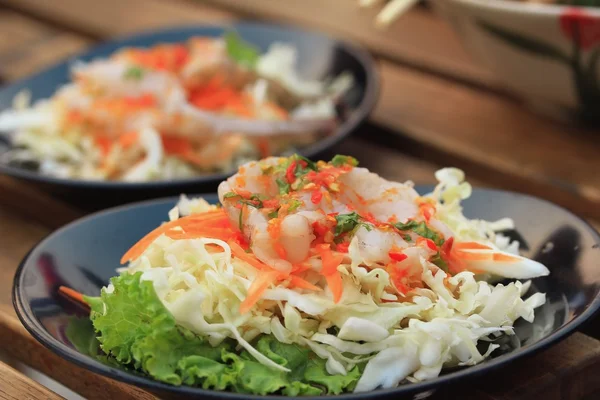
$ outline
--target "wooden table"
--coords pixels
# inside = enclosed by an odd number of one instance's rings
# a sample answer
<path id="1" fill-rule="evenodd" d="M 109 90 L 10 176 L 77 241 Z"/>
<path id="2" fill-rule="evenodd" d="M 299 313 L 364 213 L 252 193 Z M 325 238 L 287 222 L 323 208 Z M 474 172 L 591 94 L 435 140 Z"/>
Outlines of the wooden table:
<path id="1" fill-rule="evenodd" d="M 361 43 L 377 56 L 383 83 L 380 100 L 368 124 L 337 148 L 336 152 L 358 155 L 362 164 L 388 178 L 399 180 L 411 179 L 418 183 L 433 183 L 433 171 L 444 164 L 462 167 L 475 183 L 535 194 L 567 207 L 597 226 L 600 216 L 600 143 L 596 132 L 559 124 L 531 114 L 499 86 L 492 75 L 468 57 L 450 28 L 425 7 L 412 10 L 385 33 L 373 28 L 374 11 L 360 12 L 352 0 L 126 0 L 0 0 L 0 82 L 9 82 L 28 75 L 102 40 L 154 28 L 177 25 L 212 23 L 250 18 L 289 23 L 316 29 Z M 0 351 L 12 361 L 21 361 L 57 380 L 86 398 L 139 399 L 154 398 L 152 394 L 90 373 L 68 363 L 43 348 L 28 335 L 16 319 L 10 304 L 10 289 L 14 270 L 28 249 L 49 232 L 82 215 L 82 211 L 6 177 L 0 177 Z M 591 372 L 600 368 L 600 340 L 600 323 L 596 321 L 585 330 L 590 336 L 578 333 L 551 349 L 485 379 L 437 393 L 434 398 L 504 399 L 523 398 L 565 399 L 600 398 L 600 383 Z M 55 398 L 55 394 L 4 363 L 0 363 L 0 399 Z"/>

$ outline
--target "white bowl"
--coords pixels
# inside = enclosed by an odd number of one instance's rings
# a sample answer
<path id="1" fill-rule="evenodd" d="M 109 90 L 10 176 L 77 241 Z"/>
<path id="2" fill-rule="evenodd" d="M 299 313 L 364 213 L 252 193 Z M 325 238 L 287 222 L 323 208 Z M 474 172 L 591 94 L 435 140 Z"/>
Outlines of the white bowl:
<path id="1" fill-rule="evenodd" d="M 433 0 L 434 5 L 452 24 L 473 56 L 489 68 L 506 87 L 539 110 L 561 119 L 574 119 L 596 123 L 600 122 L 600 9 L 548 5 L 499 0 Z"/>

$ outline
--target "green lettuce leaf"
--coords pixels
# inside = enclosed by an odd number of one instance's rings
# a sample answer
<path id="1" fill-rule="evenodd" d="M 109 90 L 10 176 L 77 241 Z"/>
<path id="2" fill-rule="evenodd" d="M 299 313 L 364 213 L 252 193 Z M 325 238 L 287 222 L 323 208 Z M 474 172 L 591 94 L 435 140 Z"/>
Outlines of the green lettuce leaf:
<path id="1" fill-rule="evenodd" d="M 280 343 L 273 336 L 261 336 L 254 345 L 257 350 L 275 362 L 290 369 L 289 373 L 273 369 L 258 362 L 247 352 L 236 353 L 234 343 L 227 340 L 217 347 L 213 347 L 201 337 L 178 325 L 157 296 L 151 282 L 140 280 L 141 272 L 134 274 L 125 274 L 110 280 L 115 289 L 111 294 L 104 290 L 99 298 L 85 297 L 92 310 L 90 318 L 98 335 L 98 342 L 102 350 L 121 365 L 146 374 L 157 380 L 175 385 L 183 384 L 207 389 L 226 390 L 263 395 L 277 393 L 292 396 L 330 394 L 338 394 L 352 389 L 361 375 L 357 366 L 345 376 L 327 374 L 324 361 L 317 357 L 311 350 L 297 345 Z M 92 344 L 83 336 L 77 343 L 89 351 Z"/>

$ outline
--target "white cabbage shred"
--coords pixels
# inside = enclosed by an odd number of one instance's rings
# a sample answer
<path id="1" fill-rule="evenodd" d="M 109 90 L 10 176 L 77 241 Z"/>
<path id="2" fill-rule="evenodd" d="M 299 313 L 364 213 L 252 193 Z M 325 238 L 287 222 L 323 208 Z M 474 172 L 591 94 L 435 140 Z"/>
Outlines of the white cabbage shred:
<path id="1" fill-rule="evenodd" d="M 477 347 L 478 341 L 500 334 L 513 335 L 513 324 L 519 317 L 532 322 L 535 309 L 545 303 L 545 294 L 537 293 L 524 300 L 531 283 L 516 281 L 506 284 L 491 284 L 466 271 L 450 277 L 440 269 L 428 268 L 428 262 L 422 259 L 422 279 L 427 287 L 415 290 L 410 300 L 399 302 L 383 289 L 390 284 L 388 272 L 380 268 L 366 269 L 354 240 L 348 251 L 353 263 L 341 266 L 344 288 L 341 300 L 336 305 L 328 288 L 319 293 L 276 287 L 268 289 L 261 300 L 248 313 L 240 315 L 237 310 L 257 272 L 253 267 L 231 256 L 227 243 L 213 239 L 174 240 L 162 235 L 135 261 L 127 268 L 127 272 L 143 271 L 143 279 L 152 281 L 159 297 L 180 324 L 205 337 L 215 346 L 226 338 L 234 338 L 260 362 L 278 369 L 284 369 L 254 350 L 250 344 L 259 334 L 271 334 L 283 343 L 295 343 L 309 347 L 320 357 L 327 360 L 327 371 L 332 374 L 344 374 L 357 364 L 366 361 L 366 367 L 356 387 L 355 392 L 368 391 L 380 387 L 393 387 L 406 380 L 419 381 L 436 378 L 444 367 L 481 363 L 498 345 L 490 344 L 481 351 Z M 437 172 L 438 186 L 427 196 L 443 202 L 437 208 L 436 217 L 450 228 L 457 237 L 466 240 L 486 240 L 505 250 L 518 251 L 518 244 L 496 234 L 495 230 L 513 227 L 512 220 L 506 219 L 492 223 L 464 218 L 459 202 L 471 195 L 471 189 L 461 170 L 448 168 Z M 183 198 L 169 214 L 171 220 L 192 213 L 199 213 L 214 208 L 204 200 Z M 223 252 L 208 251 L 208 244 L 223 248 Z M 303 91 L 318 90 L 309 83 Z"/>

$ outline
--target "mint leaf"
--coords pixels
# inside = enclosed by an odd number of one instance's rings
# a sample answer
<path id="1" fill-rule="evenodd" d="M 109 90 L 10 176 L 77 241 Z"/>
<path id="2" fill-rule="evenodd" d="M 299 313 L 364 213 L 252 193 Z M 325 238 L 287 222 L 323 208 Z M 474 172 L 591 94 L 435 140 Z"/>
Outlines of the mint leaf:
<path id="1" fill-rule="evenodd" d="M 230 58 L 231 58 L 239 64 L 243 65 L 249 68 L 254 68 L 260 56 L 259 50 L 254 46 L 244 41 L 236 32 L 230 31 L 224 35 L 226 50 Z"/>

